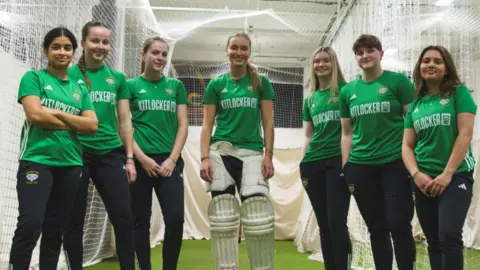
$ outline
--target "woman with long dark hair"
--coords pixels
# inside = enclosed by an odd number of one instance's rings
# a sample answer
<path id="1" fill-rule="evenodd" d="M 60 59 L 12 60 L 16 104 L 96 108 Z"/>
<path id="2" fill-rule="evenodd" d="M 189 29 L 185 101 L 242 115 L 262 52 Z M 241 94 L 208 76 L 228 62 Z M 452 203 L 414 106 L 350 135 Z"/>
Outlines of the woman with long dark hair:
<path id="1" fill-rule="evenodd" d="M 421 52 L 414 70 L 413 77 L 416 88 L 417 98 L 411 105 L 406 116 L 402 150 L 403 160 L 411 176 L 418 219 L 427 240 L 431 270 L 454 269 L 463 269 L 463 243 L 462 236 L 463 228 L 472 197 L 475 162 L 471 147 L 474 122 L 477 107 L 468 88 L 461 83 L 453 60 L 448 50 L 440 46 L 428 46 Z"/>
<path id="2" fill-rule="evenodd" d="M 93 106 L 86 88 L 67 75 L 67 69 L 78 46 L 74 36 L 67 28 L 54 28 L 44 36 L 43 49 L 48 61 L 47 69 L 27 71 L 21 79 L 18 95 L 18 102 L 22 104 L 26 117 L 22 132 L 19 167 L 17 175 L 17 186 L 19 217 L 10 253 L 9 270 L 24 270 L 29 268 L 33 250 L 41 234 L 44 218 L 55 217 L 58 227 L 65 230 L 72 217 L 75 199 L 81 180 L 83 161 L 82 156 L 83 150 L 77 134 L 93 134 L 97 133 L 98 123 Z M 40 269 L 52 269 L 46 261 L 40 258 Z M 65 238 L 64 245 L 71 248 L 77 244 Z"/>

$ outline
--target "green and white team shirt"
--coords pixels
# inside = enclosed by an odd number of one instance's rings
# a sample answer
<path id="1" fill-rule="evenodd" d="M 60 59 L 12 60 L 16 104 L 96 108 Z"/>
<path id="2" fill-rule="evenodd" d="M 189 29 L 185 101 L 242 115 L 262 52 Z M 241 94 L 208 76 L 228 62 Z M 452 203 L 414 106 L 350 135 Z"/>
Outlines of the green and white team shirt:
<path id="1" fill-rule="evenodd" d="M 302 161 L 305 162 L 315 161 L 329 158 L 341 155 L 341 128 L 339 106 L 339 94 L 332 96 L 330 89 L 322 90 L 317 89 L 313 95 L 305 98 L 303 108 L 303 113 L 302 115 L 303 121 L 312 122 L 314 128 L 314 132 Z M 344 85 L 339 85 L 339 90 L 342 86 Z"/>
<path id="2" fill-rule="evenodd" d="M 115 70 L 104 64 L 101 68 L 94 70 L 86 70 L 86 74 L 88 75 L 91 85 L 89 92 L 99 123 L 97 134 L 93 135 L 84 134 L 79 137 L 86 152 L 93 153 L 101 155 L 106 153 L 121 146 L 122 144 L 117 128 L 116 106 L 118 101 L 124 99 L 130 99 L 130 92 L 128 89 L 125 77 L 122 73 Z M 68 69 L 68 73 L 71 78 L 76 80 L 80 83 L 84 83 L 84 76 L 77 64 Z"/>
<path id="3" fill-rule="evenodd" d="M 132 123 L 134 128 L 134 139 L 145 154 L 151 154 L 170 153 L 174 145 L 178 129 L 177 110 L 177 106 L 182 104 L 187 105 L 188 101 L 187 94 L 183 83 L 177 79 L 164 76 L 158 81 L 148 81 L 141 75 L 126 81 L 131 92 Z"/>
<path id="4" fill-rule="evenodd" d="M 416 145 L 414 150 L 416 159 L 420 170 L 424 173 L 433 177 L 440 175 L 444 170 L 450 157 L 455 142 L 458 135 L 457 114 L 462 113 L 469 113 L 476 114 L 477 106 L 472 97 L 468 88 L 462 85 L 457 85 L 455 93 L 448 97 L 443 97 L 439 94 L 425 96 L 414 101 L 409 108 L 405 121 L 405 128 L 414 128 L 416 135 Z M 468 153 L 456 171 L 456 173 L 472 171 L 475 165 L 475 160 L 469 145 Z"/>
<path id="5" fill-rule="evenodd" d="M 216 120 L 217 124 L 211 143 L 218 141 L 226 141 L 237 147 L 261 152 L 263 151 L 264 143 L 262 138 L 260 125 L 261 121 L 261 100 L 275 100 L 276 97 L 270 82 L 267 77 L 261 75 L 261 86 L 255 91 L 253 91 L 252 80 L 248 73 L 240 79 L 234 81 L 230 76 L 228 72 L 211 80 L 206 88 L 203 99 L 204 104 L 216 105 Z"/>
<path id="6" fill-rule="evenodd" d="M 401 158 L 401 146 L 403 137 L 404 117 L 403 106 L 411 103 L 413 99 L 413 85 L 406 75 L 400 73 L 388 71 L 384 71 L 381 76 L 374 81 L 370 82 L 366 82 L 359 78 L 350 82 L 343 87 L 340 93 L 340 118 L 350 118 L 352 123 L 352 150 L 349 159 L 351 163 L 373 165 L 386 163 Z"/>
<path id="7" fill-rule="evenodd" d="M 42 128 L 30 123 L 26 119 L 21 135 L 21 139 L 20 160 L 33 162 L 49 166 L 61 167 L 66 166 L 83 166 L 83 151 L 82 146 L 77 137 L 77 132 L 66 130 L 50 130 Z M 79 116 L 83 111 L 93 110 L 93 106 L 86 88 L 82 85 L 71 79 L 63 80 L 53 75 L 45 70 L 37 70 L 35 71 L 27 71 L 22 77 L 18 93 L 18 101 L 20 104 L 22 98 L 28 96 L 39 96 L 42 106 Z"/>

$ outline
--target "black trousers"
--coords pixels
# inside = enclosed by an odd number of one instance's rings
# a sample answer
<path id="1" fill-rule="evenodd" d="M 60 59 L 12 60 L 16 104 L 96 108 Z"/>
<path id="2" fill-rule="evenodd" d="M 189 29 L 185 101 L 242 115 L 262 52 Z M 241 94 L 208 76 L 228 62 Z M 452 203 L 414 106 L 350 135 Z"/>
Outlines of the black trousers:
<path id="1" fill-rule="evenodd" d="M 19 206 L 19 214 L 17 226 L 14 235 L 10 253 L 10 269 L 15 270 L 24 270 L 28 269 L 30 264 L 33 250 L 35 247 L 42 231 L 42 227 L 48 227 L 44 222 L 54 217 L 57 223 L 59 241 L 61 246 L 62 238 L 62 233 L 66 228 L 71 216 L 75 198 L 80 183 L 82 166 L 68 167 L 52 167 L 32 162 L 24 161 L 20 161 L 17 176 L 17 191 Z M 46 270 L 55 270 L 58 262 L 58 258 L 52 267 L 45 266 L 45 261 L 40 258 L 40 268 Z M 64 246 L 70 248 L 76 246 L 74 242 L 65 239 Z"/>
<path id="2" fill-rule="evenodd" d="M 163 270 L 176 270 L 181 248 L 183 237 L 184 211 L 184 187 L 183 174 L 184 162 L 181 156 L 177 161 L 176 167 L 170 177 L 152 178 L 148 174 L 141 165 L 137 163 L 137 178 L 136 182 L 130 185 L 131 200 L 134 225 L 134 236 L 136 253 L 140 269 L 145 270 L 151 270 L 150 251 L 150 223 L 152 212 L 152 191 L 155 191 L 161 207 L 164 219 L 165 229 L 163 246 L 162 250 L 163 260 Z M 170 154 L 160 154 L 158 155 L 150 155 L 159 165 L 168 158 Z"/>
<path id="3" fill-rule="evenodd" d="M 416 250 L 412 230 L 411 222 L 414 215 L 414 206 L 409 174 L 400 158 L 391 162 L 379 165 L 361 165 L 348 162 L 344 167 L 344 172 L 347 183 L 351 192 L 354 196 L 361 214 L 370 234 L 371 245 L 376 269 L 381 270 L 390 270 L 393 266 L 393 252 L 391 239 L 393 239 L 396 260 L 399 270 L 410 270 L 414 269 L 416 258 Z"/>
<path id="4" fill-rule="evenodd" d="M 309 198 L 316 216 L 320 232 L 320 238 L 325 270 L 350 270 L 352 249 L 347 223 L 347 219 L 350 201 L 351 196 L 344 178 L 341 174 L 342 172 L 342 164 L 341 155 L 327 159 L 309 162 L 300 163 L 300 172 L 303 185 Z"/>
<path id="5" fill-rule="evenodd" d="M 88 153 L 84 153 L 84 164 L 81 184 L 76 196 L 71 197 L 76 199 L 73 211 L 73 216 L 64 235 L 64 239 L 76 244 L 70 247 L 65 247 L 68 262 L 72 270 L 81 270 L 83 262 L 83 232 L 87 205 L 89 179 L 91 178 L 104 204 L 110 220 L 114 229 L 116 244 L 116 250 L 121 270 L 135 270 L 135 258 L 133 236 L 133 222 L 130 204 L 130 196 L 128 179 L 125 168 L 126 157 L 123 146 L 103 155 Z M 60 250 L 61 239 L 56 225 L 57 221 L 54 219 L 50 219 L 44 229 L 41 243 L 40 258 L 47 263 L 48 267 L 42 269 L 50 270 L 55 268 L 51 268 L 58 259 Z"/>
<path id="6" fill-rule="evenodd" d="M 412 187 L 415 195 L 415 203 L 419 222 L 428 242 L 428 251 L 432 270 L 442 270 L 457 269 L 462 270 L 464 262 L 463 253 L 463 241 L 462 236 L 463 228 L 472 197 L 473 193 L 473 174 L 471 172 L 454 174 L 451 182 L 440 197 L 428 197 L 420 191 L 413 181 Z"/>

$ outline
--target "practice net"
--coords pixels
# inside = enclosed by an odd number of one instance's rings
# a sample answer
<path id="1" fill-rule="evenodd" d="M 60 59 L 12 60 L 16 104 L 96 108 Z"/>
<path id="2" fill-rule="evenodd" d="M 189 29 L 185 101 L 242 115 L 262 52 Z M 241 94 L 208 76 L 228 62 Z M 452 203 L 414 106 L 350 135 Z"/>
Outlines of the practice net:
<path id="1" fill-rule="evenodd" d="M 342 69 L 349 80 L 359 76 L 361 72 L 357 65 L 352 48 L 354 41 L 362 34 L 372 34 L 378 36 L 382 42 L 384 53 L 382 64 L 383 68 L 403 73 L 410 77 L 422 49 L 429 45 L 442 45 L 450 51 L 454 59 L 461 80 L 472 90 L 476 90 L 473 94 L 478 104 L 478 90 L 480 86 L 478 78 L 480 68 L 478 40 L 480 32 L 480 22 L 478 1 L 472 0 L 447 1 L 427 0 L 359 0 L 352 6 L 346 19 L 342 21 L 332 45 L 337 52 Z M 478 203 L 479 189 L 475 188 L 474 195 L 467 220 L 464 227 L 465 261 L 465 269 L 480 269 L 480 241 L 478 211 Z M 369 235 L 364 223 L 350 218 L 349 227 L 353 238 L 354 265 L 362 269 L 374 269 L 373 259 L 370 247 Z M 417 269 L 430 269 L 426 241 L 416 217 L 413 222 L 414 235 L 417 242 Z M 479 148 L 478 141 L 478 118 L 477 116 L 473 147 L 478 160 Z M 356 204 L 351 210 L 350 217 L 360 216 Z"/>
<path id="2" fill-rule="evenodd" d="M 147 0 L 127 0 L 123 1 L 103 0 L 0 0 L 0 63 L 6 67 L 0 76 L 3 83 L 0 125 L 1 131 L 0 156 L 2 160 L 0 170 L 3 177 L 0 188 L 0 204 L 2 208 L 3 216 L 0 234 L 0 269 L 7 269 L 11 242 L 17 219 L 16 173 L 18 164 L 20 134 L 24 119 L 23 109 L 16 101 L 19 82 L 22 75 L 26 70 L 45 68 L 47 63 L 42 48 L 43 37 L 50 29 L 60 26 L 66 27 L 75 34 L 80 45 L 82 25 L 91 20 L 101 21 L 112 30 L 111 45 L 112 49 L 105 63 L 120 70 L 131 76 L 138 74 L 140 67 L 139 53 L 143 42 L 147 37 L 159 34 L 154 16 Z M 103 259 L 114 256 L 112 229 L 102 202 L 94 186 L 90 184 L 88 206 L 85 221 L 84 250 L 84 265 L 93 264 Z M 31 259 L 34 266 L 38 261 L 38 244 Z M 79 46 L 74 58 L 75 64 L 83 51 Z M 65 260 L 62 253 L 59 265 L 60 269 L 65 268 Z"/>
<path id="3" fill-rule="evenodd" d="M 301 109 L 305 86 L 308 82 L 310 55 L 319 44 L 333 44 L 344 72 L 349 80 L 360 74 L 350 47 L 361 33 L 371 33 L 379 36 L 385 48 L 384 68 L 410 74 L 421 48 L 430 43 L 443 44 L 453 52 L 462 79 L 473 89 L 480 88 L 480 54 L 478 11 L 475 1 L 455 1 L 454 7 L 437 7 L 434 0 L 377 0 L 339 1 L 344 4 L 341 8 L 332 1 L 319 3 L 316 10 L 301 2 L 288 5 L 288 12 L 279 13 L 274 11 L 289 1 L 249 1 L 251 10 L 234 10 L 244 8 L 238 1 L 186 1 L 166 0 L 161 2 L 164 9 L 160 16 L 151 7 L 148 0 L 0 0 L 0 62 L 7 67 L 0 75 L 0 79 L 4 84 L 0 123 L 0 156 L 3 161 L 0 165 L 0 171 L 4 177 L 0 187 L 0 204 L 4 213 L 0 235 L 0 270 L 7 267 L 10 247 L 17 216 L 16 177 L 20 132 L 24 119 L 23 109 L 16 102 L 18 83 L 25 70 L 43 68 L 47 64 L 41 48 L 43 36 L 49 29 L 61 25 L 67 27 L 79 38 L 84 23 L 92 19 L 103 21 L 112 31 L 112 50 L 106 63 L 124 72 L 128 79 L 140 73 L 140 51 L 145 38 L 158 35 L 166 39 L 170 48 L 169 61 L 164 73 L 184 81 L 189 96 L 189 136 L 182 154 L 185 161 L 185 220 L 184 239 L 209 239 L 206 210 L 210 197 L 204 190 L 199 174 L 199 130 L 202 119 L 202 96 L 209 79 L 228 71 L 224 50 L 228 36 L 238 32 L 249 32 L 253 42 L 253 61 L 260 72 L 269 76 L 277 96 L 275 107 L 275 125 L 276 133 L 274 161 L 277 174 L 270 181 L 272 199 L 276 213 L 276 238 L 280 240 L 294 240 L 299 251 L 313 253 L 310 258 L 321 260 L 318 227 L 309 201 L 301 185 L 298 168 L 303 140 Z M 90 185 L 84 242 L 84 264 L 90 265 L 115 254 L 113 232 L 102 202 L 93 185 Z M 354 244 L 353 264 L 358 269 L 374 269 L 368 234 L 353 198 L 348 224 Z M 479 215 L 477 192 L 465 228 L 465 237 L 467 269 L 480 267 L 479 253 L 473 250 L 480 248 Z M 153 200 L 151 234 L 152 248 L 163 241 L 163 219 L 158 202 Z M 334 11 L 338 16 L 330 31 L 337 34 L 328 37 L 317 34 L 320 12 Z M 417 248 L 418 269 L 429 269 L 424 240 L 417 221 L 414 220 L 414 231 L 419 244 Z M 229 31 L 221 30 L 206 37 L 202 26 L 207 24 L 229 25 Z M 278 47 L 265 49 L 255 44 L 265 36 L 278 38 Z M 258 34 L 251 26 L 252 20 L 260 18 L 269 30 Z M 206 38 L 218 41 L 217 53 L 202 45 Z M 297 18 L 304 12 L 316 13 L 308 23 Z M 191 8 L 191 11 L 182 13 L 184 17 L 174 16 L 176 11 L 186 11 L 182 8 Z M 38 247 L 31 258 L 35 265 L 38 260 Z M 65 269 L 65 257 L 61 256 L 59 268 Z M 75 56 L 74 64 L 82 52 L 80 47 Z M 474 146 L 477 157 L 479 152 L 476 140 Z M 478 101 L 478 91 L 473 93 Z M 197 57 L 204 54 L 209 57 Z"/>

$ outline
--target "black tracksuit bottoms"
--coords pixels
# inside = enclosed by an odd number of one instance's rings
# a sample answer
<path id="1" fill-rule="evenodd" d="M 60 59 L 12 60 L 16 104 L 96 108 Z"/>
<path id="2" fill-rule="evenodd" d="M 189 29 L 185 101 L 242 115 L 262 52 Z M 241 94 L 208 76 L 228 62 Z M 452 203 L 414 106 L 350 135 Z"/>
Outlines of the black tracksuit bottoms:
<path id="1" fill-rule="evenodd" d="M 360 212 L 370 234 L 371 246 L 376 269 L 381 270 L 391 270 L 393 267 L 393 259 L 392 238 L 398 270 L 410 270 L 415 269 L 416 255 L 416 249 L 411 224 L 414 214 L 414 208 L 412 192 L 410 181 L 410 176 L 401 159 L 397 159 L 390 162 L 378 165 L 370 165 L 358 164 L 347 162 L 344 167 L 344 172 L 347 184 L 357 203 Z"/>
<path id="2" fill-rule="evenodd" d="M 316 161 L 300 163 L 300 171 L 302 182 L 313 208 L 316 217 L 320 232 L 321 247 L 324 260 L 324 265 L 326 270 L 350 270 L 351 264 L 352 248 L 347 225 L 347 219 L 351 196 L 349 192 L 348 187 L 342 174 L 342 163 L 341 156 L 336 156 L 330 158 Z"/>
<path id="3" fill-rule="evenodd" d="M 455 269 L 462 270 L 464 262 L 463 253 L 463 240 L 462 238 L 463 228 L 471 201 L 473 193 L 473 173 L 470 172 L 454 174 L 450 183 L 439 197 L 429 197 L 422 193 L 412 180 L 412 187 L 414 191 L 417 214 L 419 222 L 427 240 L 430 263 L 432 270 L 446 270 Z"/>

